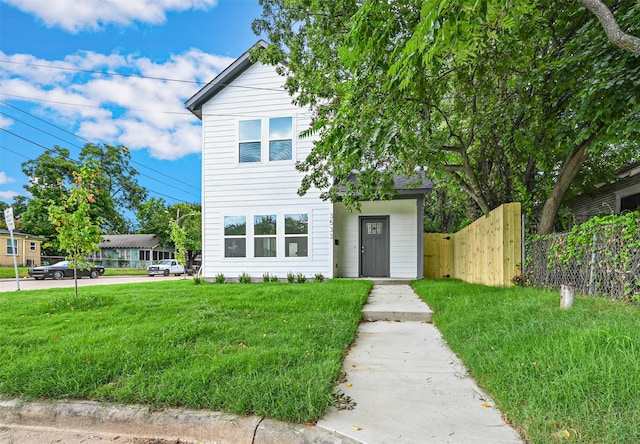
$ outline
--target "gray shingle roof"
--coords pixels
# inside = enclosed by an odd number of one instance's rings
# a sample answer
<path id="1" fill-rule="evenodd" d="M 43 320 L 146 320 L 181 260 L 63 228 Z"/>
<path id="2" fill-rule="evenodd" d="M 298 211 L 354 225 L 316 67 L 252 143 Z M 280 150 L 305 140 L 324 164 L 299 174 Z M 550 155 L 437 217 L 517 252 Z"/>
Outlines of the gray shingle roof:
<path id="1" fill-rule="evenodd" d="M 101 248 L 141 248 L 152 249 L 160 246 L 155 234 L 126 234 L 122 235 L 103 235 L 103 241 L 97 245 Z"/>

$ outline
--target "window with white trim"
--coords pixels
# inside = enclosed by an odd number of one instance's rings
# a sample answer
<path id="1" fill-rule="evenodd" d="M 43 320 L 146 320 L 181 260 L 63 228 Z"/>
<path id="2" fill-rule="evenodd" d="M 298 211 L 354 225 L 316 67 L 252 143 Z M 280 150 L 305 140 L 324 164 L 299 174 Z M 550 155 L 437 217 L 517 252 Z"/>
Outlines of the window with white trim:
<path id="1" fill-rule="evenodd" d="M 277 215 L 254 215 L 254 253 L 255 257 L 277 257 Z"/>
<path id="2" fill-rule="evenodd" d="M 309 225 L 308 214 L 285 214 L 285 257 L 308 257 L 308 241 Z"/>
<path id="3" fill-rule="evenodd" d="M 18 239 L 14 239 L 13 241 L 13 245 L 12 247 L 11 239 L 7 239 L 6 242 L 6 254 L 10 256 L 17 255 L 18 255 Z"/>
<path id="4" fill-rule="evenodd" d="M 34 252 L 37 251 L 37 242 L 30 242 L 30 251 Z"/>
<path id="5" fill-rule="evenodd" d="M 261 143 L 262 137 L 261 120 L 245 120 L 239 122 L 239 163 L 261 162 Z"/>
<path id="6" fill-rule="evenodd" d="M 273 161 L 292 160 L 293 151 L 292 136 L 293 131 L 292 126 L 292 117 L 282 117 L 280 118 L 273 118 L 269 119 L 269 161 Z"/>
<path id="7" fill-rule="evenodd" d="M 246 216 L 224 216 L 224 257 L 246 257 Z"/>

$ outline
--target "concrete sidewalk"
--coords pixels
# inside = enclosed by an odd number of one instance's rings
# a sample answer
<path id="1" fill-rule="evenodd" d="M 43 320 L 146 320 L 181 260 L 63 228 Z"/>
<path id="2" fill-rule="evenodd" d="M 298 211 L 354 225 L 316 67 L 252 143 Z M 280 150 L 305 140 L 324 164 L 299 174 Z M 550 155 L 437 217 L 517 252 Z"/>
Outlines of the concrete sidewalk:
<path id="1" fill-rule="evenodd" d="M 505 423 L 491 401 L 477 386 L 458 359 L 445 344 L 439 332 L 430 322 L 432 312 L 408 285 L 395 283 L 388 285 L 375 285 L 363 310 L 364 322 L 360 325 L 357 337 L 344 362 L 345 380 L 336 388 L 342 393 L 343 409 L 332 408 L 315 426 L 283 423 L 254 416 L 241 417 L 218 412 L 171 409 L 151 411 L 146 406 L 121 406 L 79 401 L 21 403 L 17 401 L 0 401 L 0 443 L 23 444 L 55 442 L 69 444 L 90 444 L 121 443 L 133 444 L 206 443 L 352 444 L 413 443 L 523 443 L 517 433 Z"/>
<path id="2" fill-rule="evenodd" d="M 492 401 L 469 376 L 467 371 L 455 354 L 449 349 L 438 330 L 430 322 L 432 313 L 428 306 L 417 296 L 409 285 L 375 285 L 363 312 L 363 318 L 373 321 L 360 324 L 355 344 L 344 361 L 345 380 L 337 388 L 356 403 L 352 410 L 332 408 L 316 426 L 369 444 L 390 443 L 523 443 L 518 434 L 502 420 L 501 414 L 494 406 Z"/>

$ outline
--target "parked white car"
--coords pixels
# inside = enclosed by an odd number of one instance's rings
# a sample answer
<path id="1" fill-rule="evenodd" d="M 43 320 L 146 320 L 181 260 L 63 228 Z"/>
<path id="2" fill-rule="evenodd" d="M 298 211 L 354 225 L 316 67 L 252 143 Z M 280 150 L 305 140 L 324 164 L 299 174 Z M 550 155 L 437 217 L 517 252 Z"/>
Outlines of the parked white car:
<path id="1" fill-rule="evenodd" d="M 183 266 L 179 264 L 177 260 L 173 259 L 166 259 L 158 261 L 156 264 L 151 265 L 147 267 L 147 274 L 150 276 L 161 275 L 168 276 L 173 273 L 175 276 L 179 276 L 185 273 L 185 270 Z"/>

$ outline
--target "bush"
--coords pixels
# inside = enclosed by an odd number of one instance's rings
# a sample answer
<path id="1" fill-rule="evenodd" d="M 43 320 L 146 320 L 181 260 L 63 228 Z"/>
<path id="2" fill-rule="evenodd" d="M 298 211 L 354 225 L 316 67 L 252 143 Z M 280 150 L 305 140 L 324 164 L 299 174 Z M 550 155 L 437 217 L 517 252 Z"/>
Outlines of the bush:
<path id="1" fill-rule="evenodd" d="M 287 280 L 289 283 L 293 283 L 295 280 L 295 276 L 292 272 L 288 272 L 290 273 L 287 273 Z"/>
<path id="2" fill-rule="evenodd" d="M 273 282 L 278 282 L 279 280 L 278 276 L 276 275 L 271 275 L 270 277 L 270 281 Z"/>
<path id="3" fill-rule="evenodd" d="M 251 283 L 251 277 L 245 272 L 243 272 L 239 277 L 239 282 L 245 284 Z"/>
<path id="4" fill-rule="evenodd" d="M 315 282 L 319 283 L 324 281 L 324 277 L 322 273 L 317 273 L 316 275 L 315 273 L 314 280 Z"/>
<path id="5" fill-rule="evenodd" d="M 270 282 L 270 277 L 269 273 L 264 273 L 263 276 L 263 282 Z"/>
<path id="6" fill-rule="evenodd" d="M 307 279 L 304 274 L 300 273 L 298 273 L 297 276 L 297 283 L 305 283 Z"/>
<path id="7" fill-rule="evenodd" d="M 215 278 L 215 282 L 220 284 L 225 283 L 225 277 L 222 273 L 218 273 Z"/>
<path id="8" fill-rule="evenodd" d="M 203 283 L 204 283 L 204 278 L 200 277 L 195 277 L 193 278 L 194 284 L 199 285 Z"/>

